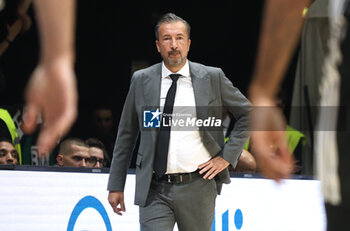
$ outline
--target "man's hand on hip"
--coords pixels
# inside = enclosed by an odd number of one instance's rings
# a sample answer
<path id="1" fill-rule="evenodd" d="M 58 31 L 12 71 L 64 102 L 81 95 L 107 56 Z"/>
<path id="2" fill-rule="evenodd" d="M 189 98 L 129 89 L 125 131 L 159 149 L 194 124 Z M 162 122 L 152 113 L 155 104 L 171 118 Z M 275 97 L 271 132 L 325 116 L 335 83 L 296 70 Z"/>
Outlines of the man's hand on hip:
<path id="1" fill-rule="evenodd" d="M 217 156 L 206 162 L 200 165 L 199 166 L 200 171 L 199 174 L 202 174 L 206 172 L 206 173 L 203 177 L 203 179 L 209 179 L 209 180 L 213 179 L 216 175 L 229 166 L 230 163 L 226 161 L 226 160 L 219 156 Z"/>
<path id="2" fill-rule="evenodd" d="M 113 209 L 116 214 L 121 215 L 122 215 L 122 212 L 125 212 L 124 196 L 123 192 L 119 191 L 110 191 L 109 193 L 108 200 Z"/>

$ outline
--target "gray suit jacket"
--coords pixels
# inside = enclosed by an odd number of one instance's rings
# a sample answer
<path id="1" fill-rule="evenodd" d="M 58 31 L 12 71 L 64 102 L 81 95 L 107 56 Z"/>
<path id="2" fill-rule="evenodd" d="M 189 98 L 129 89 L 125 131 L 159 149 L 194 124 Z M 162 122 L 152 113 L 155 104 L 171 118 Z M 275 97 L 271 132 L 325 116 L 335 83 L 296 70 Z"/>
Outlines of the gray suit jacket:
<path id="1" fill-rule="evenodd" d="M 124 189 L 127 171 L 132 155 L 138 132 L 141 131 L 140 136 L 140 144 L 136 162 L 136 181 L 135 204 L 144 206 L 149 192 L 152 176 L 157 136 L 160 129 L 142 129 L 143 125 L 143 107 L 148 106 L 159 107 L 160 101 L 161 73 L 161 62 L 145 69 L 135 72 L 132 78 L 130 88 L 124 106 L 119 125 L 118 133 L 115 145 L 109 178 L 108 187 L 108 191 L 123 191 Z M 212 157 L 219 155 L 229 162 L 235 167 L 239 158 L 248 136 L 248 121 L 249 101 L 232 84 L 225 76 L 222 70 L 218 68 L 205 66 L 200 64 L 189 61 L 190 70 L 197 109 L 197 118 L 205 119 L 209 116 L 222 119 L 222 111 L 217 108 L 225 107 L 231 112 L 237 121 L 233 131 L 228 142 L 224 144 L 223 132 L 218 130 L 200 128 L 200 135 L 204 145 Z M 222 184 L 231 182 L 227 168 L 216 176 L 216 180 L 219 194 Z"/>

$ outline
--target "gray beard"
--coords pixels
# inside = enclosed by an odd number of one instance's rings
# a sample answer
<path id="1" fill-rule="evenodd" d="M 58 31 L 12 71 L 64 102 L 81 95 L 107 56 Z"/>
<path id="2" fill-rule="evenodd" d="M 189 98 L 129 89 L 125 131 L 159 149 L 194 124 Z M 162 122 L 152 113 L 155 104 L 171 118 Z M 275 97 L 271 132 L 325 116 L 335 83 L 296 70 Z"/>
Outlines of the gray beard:
<path id="1" fill-rule="evenodd" d="M 163 61 L 169 66 L 172 67 L 176 67 L 181 66 L 184 62 L 185 60 L 186 59 L 181 57 L 176 60 L 175 61 L 168 58 Z"/>

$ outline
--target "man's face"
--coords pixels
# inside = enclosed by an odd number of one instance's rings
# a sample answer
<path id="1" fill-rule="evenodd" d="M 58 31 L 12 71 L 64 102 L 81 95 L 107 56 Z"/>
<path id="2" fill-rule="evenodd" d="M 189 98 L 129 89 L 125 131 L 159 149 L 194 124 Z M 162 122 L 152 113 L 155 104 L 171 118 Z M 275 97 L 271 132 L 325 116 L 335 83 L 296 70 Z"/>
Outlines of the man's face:
<path id="1" fill-rule="evenodd" d="M 94 147 L 90 147 L 89 150 L 90 157 L 89 166 L 87 167 L 98 168 L 102 168 L 103 166 L 104 161 L 104 157 L 103 150 L 99 149 L 101 148 Z"/>
<path id="2" fill-rule="evenodd" d="M 95 125 L 99 133 L 103 134 L 111 132 L 114 128 L 113 117 L 112 111 L 107 109 L 99 109 L 94 112 Z"/>
<path id="3" fill-rule="evenodd" d="M 0 164 L 10 164 L 17 165 L 18 163 L 18 152 L 17 152 L 12 144 L 6 141 L 1 141 L 0 144 Z"/>
<path id="4" fill-rule="evenodd" d="M 191 41 L 188 36 L 185 24 L 179 21 L 178 22 L 166 23 L 162 23 L 159 28 L 158 32 L 159 38 L 156 42 L 157 50 L 161 55 L 163 59 L 166 66 L 170 69 L 178 67 L 182 67 L 186 61 L 188 52 L 190 47 Z"/>
<path id="5" fill-rule="evenodd" d="M 88 167 L 88 162 L 90 157 L 89 152 L 89 148 L 87 147 L 80 146 L 73 144 L 71 148 L 71 153 L 64 154 L 58 154 L 58 158 L 57 159 L 58 163 L 60 166 L 73 167 Z"/>

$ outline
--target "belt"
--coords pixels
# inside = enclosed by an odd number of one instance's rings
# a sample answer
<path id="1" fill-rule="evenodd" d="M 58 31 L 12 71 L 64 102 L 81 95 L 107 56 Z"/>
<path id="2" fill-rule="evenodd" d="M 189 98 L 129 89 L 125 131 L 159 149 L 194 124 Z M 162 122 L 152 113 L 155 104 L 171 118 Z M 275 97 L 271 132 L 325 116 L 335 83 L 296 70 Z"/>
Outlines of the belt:
<path id="1" fill-rule="evenodd" d="M 157 181 L 162 181 L 168 183 L 177 184 L 182 183 L 186 183 L 198 178 L 202 176 L 199 173 L 199 169 L 196 170 L 196 171 L 189 173 L 180 173 L 170 174 L 166 174 L 161 177 L 158 177 L 154 172 L 153 175 L 153 179 Z"/>

